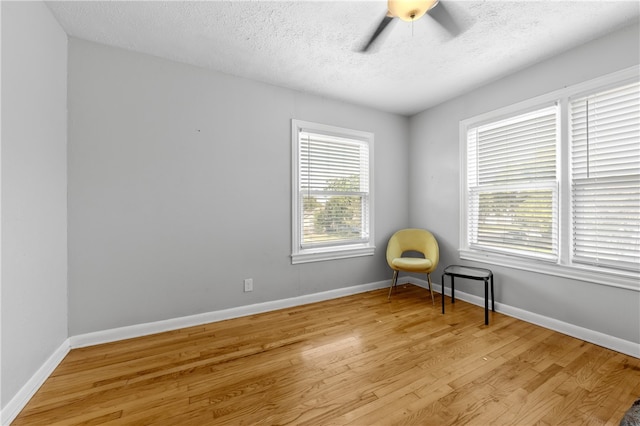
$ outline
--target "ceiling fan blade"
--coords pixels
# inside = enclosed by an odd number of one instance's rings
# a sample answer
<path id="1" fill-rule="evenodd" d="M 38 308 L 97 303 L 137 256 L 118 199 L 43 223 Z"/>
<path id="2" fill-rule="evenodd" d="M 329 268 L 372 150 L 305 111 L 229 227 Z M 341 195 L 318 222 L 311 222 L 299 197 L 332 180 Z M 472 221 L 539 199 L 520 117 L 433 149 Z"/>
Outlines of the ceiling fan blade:
<path id="1" fill-rule="evenodd" d="M 373 43 L 383 31 L 387 26 L 394 18 L 386 14 L 383 18 L 373 34 L 369 40 L 366 44 L 360 51 L 365 52 L 370 48 Z"/>
<path id="2" fill-rule="evenodd" d="M 432 9 L 428 11 L 428 15 L 432 18 L 449 33 L 453 37 L 455 37 L 468 29 L 461 26 L 453 17 L 442 1 L 435 5 Z"/>

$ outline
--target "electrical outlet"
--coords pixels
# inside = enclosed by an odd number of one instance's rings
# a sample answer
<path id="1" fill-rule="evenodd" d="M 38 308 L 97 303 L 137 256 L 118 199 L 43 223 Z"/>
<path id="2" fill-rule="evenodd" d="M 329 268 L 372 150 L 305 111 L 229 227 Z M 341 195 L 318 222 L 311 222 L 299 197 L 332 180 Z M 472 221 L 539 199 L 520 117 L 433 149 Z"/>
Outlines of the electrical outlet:
<path id="1" fill-rule="evenodd" d="M 253 279 L 251 278 L 247 278 L 249 279 L 244 279 L 244 292 L 249 292 L 253 291 Z"/>

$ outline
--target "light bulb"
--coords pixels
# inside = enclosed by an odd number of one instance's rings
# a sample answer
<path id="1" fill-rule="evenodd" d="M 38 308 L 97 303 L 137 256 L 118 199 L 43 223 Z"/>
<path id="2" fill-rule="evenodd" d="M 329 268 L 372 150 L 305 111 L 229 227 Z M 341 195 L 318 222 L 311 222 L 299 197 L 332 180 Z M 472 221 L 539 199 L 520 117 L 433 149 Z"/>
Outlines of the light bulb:
<path id="1" fill-rule="evenodd" d="M 437 0 L 388 0 L 388 7 L 390 14 L 403 20 L 410 22 L 418 19 L 422 16 L 437 3 Z"/>

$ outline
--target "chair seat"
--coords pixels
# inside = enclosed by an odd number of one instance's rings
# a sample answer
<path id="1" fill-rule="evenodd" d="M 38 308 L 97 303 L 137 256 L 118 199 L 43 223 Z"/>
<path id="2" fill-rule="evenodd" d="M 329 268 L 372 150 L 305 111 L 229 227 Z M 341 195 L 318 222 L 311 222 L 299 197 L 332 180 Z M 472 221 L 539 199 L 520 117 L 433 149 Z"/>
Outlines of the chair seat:
<path id="1" fill-rule="evenodd" d="M 430 259 L 418 258 L 401 257 L 399 258 L 394 258 L 391 263 L 393 267 L 397 268 L 404 271 L 413 272 L 423 272 L 428 270 L 432 267 L 433 263 Z"/>

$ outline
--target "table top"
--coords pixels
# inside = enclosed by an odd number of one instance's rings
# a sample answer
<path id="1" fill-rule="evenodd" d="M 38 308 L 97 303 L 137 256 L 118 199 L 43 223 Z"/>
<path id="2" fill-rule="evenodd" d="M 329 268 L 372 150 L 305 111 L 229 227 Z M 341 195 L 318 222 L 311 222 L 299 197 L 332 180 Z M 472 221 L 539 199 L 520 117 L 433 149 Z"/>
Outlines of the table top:
<path id="1" fill-rule="evenodd" d="M 492 277 L 492 271 L 488 269 L 480 268 L 458 265 L 449 265 L 444 270 L 444 274 L 458 276 L 467 278 L 478 279 L 484 279 Z"/>

